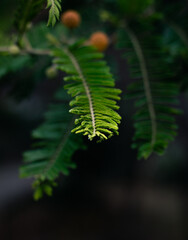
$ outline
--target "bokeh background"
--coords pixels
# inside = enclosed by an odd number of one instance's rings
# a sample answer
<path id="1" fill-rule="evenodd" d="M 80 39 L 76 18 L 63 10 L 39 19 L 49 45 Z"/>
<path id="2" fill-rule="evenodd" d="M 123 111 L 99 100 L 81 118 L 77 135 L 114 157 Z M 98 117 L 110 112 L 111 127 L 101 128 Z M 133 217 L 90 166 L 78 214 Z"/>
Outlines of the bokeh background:
<path id="1" fill-rule="evenodd" d="M 188 92 L 182 92 L 180 96 L 180 105 L 184 113 L 177 117 L 179 128 L 178 135 L 175 141 L 170 144 L 164 156 L 159 158 L 155 156 L 148 161 L 137 161 L 136 152 L 131 149 L 131 140 L 133 133 L 132 121 L 133 105 L 131 101 L 125 101 L 126 88 L 130 81 L 129 70 L 126 62 L 121 56 L 120 51 L 111 46 L 106 50 L 106 59 L 112 67 L 117 81 L 117 86 L 123 90 L 120 112 L 123 120 L 120 126 L 120 135 L 106 142 L 99 144 L 89 142 L 87 151 L 77 151 L 73 158 L 77 165 L 77 169 L 72 171 L 69 177 L 61 176 L 58 180 L 59 185 L 54 191 L 53 197 L 45 197 L 36 203 L 32 197 L 31 180 L 24 180 L 19 178 L 19 167 L 22 162 L 22 153 L 29 148 L 32 141 L 30 132 L 42 122 L 44 113 L 55 92 L 62 83 L 61 77 L 51 80 L 46 78 L 44 72 L 45 65 L 41 62 L 37 70 L 37 74 L 33 76 L 33 67 L 14 74 L 7 74 L 0 82 L 0 224 L 0 240 L 11 240 L 15 239 L 24 240 L 124 240 L 188 240 L 188 141 L 187 137 L 188 129 Z M 100 21 L 95 13 L 98 8 L 105 9 L 112 8 L 114 0 L 95 1 L 91 0 L 63 0 L 63 10 L 70 9 L 76 9 L 81 13 L 85 27 L 81 30 L 86 36 L 95 30 L 104 30 L 104 23 Z M 0 15 L 0 45 L 7 44 L 14 31 L 11 26 L 13 21 L 14 11 L 18 1 L 14 0 L 1 0 Z M 44 10 L 33 22 L 47 21 L 47 11 Z M 163 1 L 164 8 L 172 1 Z M 33 87 L 31 82 L 33 78 L 37 84 Z M 28 95 L 28 84 L 31 91 Z M 86 28 L 89 23 L 90 29 Z"/>

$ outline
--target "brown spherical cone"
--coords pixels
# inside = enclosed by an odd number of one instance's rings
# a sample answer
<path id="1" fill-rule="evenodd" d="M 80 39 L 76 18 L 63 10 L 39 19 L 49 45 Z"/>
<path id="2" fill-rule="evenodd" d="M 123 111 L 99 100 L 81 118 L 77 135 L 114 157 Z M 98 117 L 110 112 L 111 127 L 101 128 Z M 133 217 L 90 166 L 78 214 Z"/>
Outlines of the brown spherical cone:
<path id="1" fill-rule="evenodd" d="M 76 11 L 73 10 L 69 10 L 65 12 L 61 15 L 61 20 L 64 25 L 69 28 L 75 28 L 79 26 L 81 22 L 81 19 L 80 14 Z"/>
<path id="2" fill-rule="evenodd" d="M 95 46 L 98 50 L 102 52 L 102 51 L 106 50 L 109 45 L 109 40 L 108 36 L 105 33 L 101 32 L 96 32 L 92 34 L 89 41 L 91 45 Z"/>

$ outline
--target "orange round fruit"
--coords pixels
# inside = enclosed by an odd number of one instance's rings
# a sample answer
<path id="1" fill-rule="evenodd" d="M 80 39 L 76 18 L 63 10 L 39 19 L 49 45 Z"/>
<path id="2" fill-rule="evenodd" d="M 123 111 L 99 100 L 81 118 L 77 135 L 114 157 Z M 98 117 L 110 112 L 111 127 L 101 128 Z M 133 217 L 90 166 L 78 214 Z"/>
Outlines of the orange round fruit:
<path id="1" fill-rule="evenodd" d="M 109 45 L 109 39 L 107 35 L 103 32 L 96 32 L 92 34 L 89 41 L 91 45 L 92 45 L 98 49 L 98 51 L 102 51 L 101 52 L 105 50 L 106 50 Z"/>
<path id="2" fill-rule="evenodd" d="M 75 28 L 79 26 L 81 22 L 81 18 L 79 13 L 77 11 L 71 10 L 69 10 L 65 12 L 61 15 L 61 20 L 63 24 L 67 27 L 71 29 Z"/>

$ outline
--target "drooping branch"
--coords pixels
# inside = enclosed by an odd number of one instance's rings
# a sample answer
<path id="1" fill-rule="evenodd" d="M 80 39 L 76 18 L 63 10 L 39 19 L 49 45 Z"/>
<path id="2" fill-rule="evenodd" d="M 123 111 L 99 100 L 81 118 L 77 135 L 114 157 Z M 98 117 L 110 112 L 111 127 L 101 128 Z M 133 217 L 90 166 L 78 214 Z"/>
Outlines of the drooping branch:
<path id="1" fill-rule="evenodd" d="M 126 30 L 131 40 L 138 58 L 139 59 L 140 67 L 142 74 L 144 86 L 145 93 L 147 101 L 150 117 L 151 120 L 152 130 L 151 144 L 153 147 L 156 141 L 157 127 L 156 119 L 156 115 L 152 97 L 150 84 L 149 75 L 147 69 L 146 63 L 143 52 L 138 39 L 134 32 L 132 31 L 127 27 L 126 26 Z"/>

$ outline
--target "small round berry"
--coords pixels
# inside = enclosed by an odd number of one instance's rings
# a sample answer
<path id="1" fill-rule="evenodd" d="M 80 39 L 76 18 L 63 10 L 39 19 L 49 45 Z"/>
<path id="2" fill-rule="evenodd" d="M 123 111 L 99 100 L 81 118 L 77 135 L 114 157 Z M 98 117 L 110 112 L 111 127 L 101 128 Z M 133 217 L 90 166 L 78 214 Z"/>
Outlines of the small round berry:
<path id="1" fill-rule="evenodd" d="M 9 47 L 9 50 L 10 54 L 16 55 L 20 53 L 20 50 L 18 46 L 17 45 L 13 45 Z"/>
<path id="2" fill-rule="evenodd" d="M 52 66 L 48 68 L 47 68 L 45 72 L 45 73 L 47 77 L 47 78 L 52 79 L 56 77 L 58 73 L 57 69 L 53 66 Z"/>
<path id="3" fill-rule="evenodd" d="M 92 45 L 98 49 L 98 51 L 102 51 L 101 52 L 105 50 L 106 50 L 109 45 L 109 39 L 107 35 L 105 33 L 101 32 L 96 32 L 92 34 L 89 41 L 91 45 Z"/>
<path id="4" fill-rule="evenodd" d="M 69 10 L 65 12 L 61 15 L 61 20 L 63 24 L 67 27 L 72 29 L 77 27 L 79 26 L 81 22 L 81 18 L 79 13 L 77 11 L 71 10 Z"/>
<path id="5" fill-rule="evenodd" d="M 33 25 L 32 22 L 28 22 L 26 26 L 26 30 L 30 30 L 31 29 Z"/>

